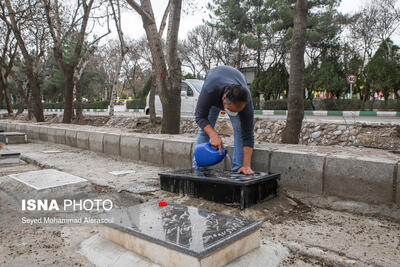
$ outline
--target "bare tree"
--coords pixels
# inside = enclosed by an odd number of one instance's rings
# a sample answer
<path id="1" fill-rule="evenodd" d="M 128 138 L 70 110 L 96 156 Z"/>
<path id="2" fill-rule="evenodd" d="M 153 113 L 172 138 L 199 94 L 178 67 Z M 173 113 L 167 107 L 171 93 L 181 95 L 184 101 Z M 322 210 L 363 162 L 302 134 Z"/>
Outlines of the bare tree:
<path id="1" fill-rule="evenodd" d="M 64 89 L 64 106 L 63 123 L 70 123 L 73 115 L 73 98 L 74 78 L 75 70 L 77 69 L 83 48 L 91 11 L 94 6 L 94 0 L 86 0 L 78 1 L 75 7 L 71 9 L 72 13 L 68 13 L 67 7 L 59 3 L 58 0 L 42 0 L 44 7 L 47 20 L 47 24 L 53 41 L 53 53 L 58 66 L 64 77 L 65 88 Z M 71 59 L 67 58 L 63 50 L 65 44 L 69 37 L 69 41 L 74 43 L 72 57 Z"/>
<path id="2" fill-rule="evenodd" d="M 382 0 L 378 1 L 372 1 L 370 5 L 376 5 L 378 10 L 376 20 L 375 18 L 376 23 L 375 27 L 377 31 L 377 36 L 381 42 L 385 41 L 390 38 L 397 31 L 400 26 L 400 8 L 395 5 L 400 2 L 397 0 Z"/>
<path id="3" fill-rule="evenodd" d="M 133 0 L 126 0 L 129 5 L 142 17 L 143 24 L 149 44 L 153 61 L 153 77 L 156 81 L 163 109 L 163 116 L 161 126 L 161 133 L 166 133 L 175 134 L 179 133 L 180 125 L 180 112 L 181 100 L 180 91 L 182 74 L 181 71 L 181 63 L 178 54 L 178 35 L 181 12 L 182 0 L 170 0 L 167 7 L 162 20 L 160 30 L 157 30 L 156 22 L 150 0 L 140 0 L 140 4 Z M 166 47 L 166 54 L 164 54 L 162 43 L 162 35 L 165 24 L 168 16 L 168 25 Z"/>
<path id="4" fill-rule="evenodd" d="M 119 82 L 122 65 L 125 56 L 127 52 L 127 47 L 126 47 L 123 35 L 121 24 L 121 17 L 120 4 L 119 0 L 109 0 L 109 1 L 112 11 L 113 16 L 118 34 L 118 36 L 120 44 L 120 48 L 118 60 L 116 66 L 115 74 L 113 83 L 113 87 L 111 95 L 110 103 L 109 116 L 114 116 L 114 104 L 117 92 L 117 87 Z"/>
<path id="5" fill-rule="evenodd" d="M 33 113 L 37 121 L 44 121 L 42 102 L 39 85 L 38 84 L 38 71 L 37 67 L 41 57 L 44 53 L 43 46 L 46 28 L 42 27 L 42 30 L 38 27 L 44 15 L 40 13 L 40 8 L 38 8 L 38 2 L 35 1 L 27 3 L 24 1 L 17 1 L 12 4 L 10 0 L 5 0 L 4 2 L 0 2 L 1 11 L 1 19 L 11 28 L 23 56 L 25 63 L 26 74 L 29 82 L 30 92 L 31 90 L 30 104 L 33 110 Z M 35 25 L 37 30 L 37 31 L 44 34 L 40 34 L 35 36 L 33 41 L 29 39 L 26 35 Z M 32 41 L 36 47 L 35 52 L 36 53 L 34 59 L 29 51 L 27 50 L 31 48 L 29 41 Z"/>
<path id="6" fill-rule="evenodd" d="M 137 79 L 142 78 L 144 63 L 145 65 L 143 58 L 141 54 L 141 49 L 139 41 L 133 40 L 127 40 L 126 45 L 128 49 L 122 67 L 122 76 L 124 80 L 124 89 L 131 88 L 134 97 L 136 97 L 137 83 Z"/>
<path id="7" fill-rule="evenodd" d="M 303 83 L 304 61 L 304 56 L 306 41 L 306 28 L 308 8 L 307 0 L 297 0 L 296 3 L 294 13 L 294 25 L 290 58 L 290 69 L 289 88 L 288 111 L 288 115 L 286 125 L 282 133 L 282 143 L 298 144 L 302 123 L 304 116 L 304 102 Z"/>
<path id="8" fill-rule="evenodd" d="M 82 108 L 83 110 L 82 99 L 82 95 L 80 81 L 86 67 L 89 62 L 90 58 L 98 47 L 100 40 L 106 36 L 111 33 L 109 25 L 108 12 L 107 10 L 107 27 L 108 31 L 104 34 L 95 39 L 90 43 L 83 47 L 83 55 L 80 57 L 79 62 L 74 72 L 74 87 L 73 91 L 76 98 L 76 118 L 79 122 L 83 117 L 83 115 Z"/>
<path id="9" fill-rule="evenodd" d="M 208 72 L 213 64 L 215 66 L 215 60 L 216 56 L 215 45 L 218 39 L 218 35 L 217 30 L 207 25 L 200 25 L 193 29 L 188 35 L 183 45 L 184 50 L 192 54 L 189 56 L 192 58 L 195 64 L 201 66 L 201 71 Z"/>
<path id="10" fill-rule="evenodd" d="M 8 77 L 12 71 L 12 69 L 14 64 L 14 60 L 17 54 L 17 44 L 15 40 L 13 40 L 12 32 L 11 28 L 6 25 L 1 25 L 5 27 L 0 27 L 0 31 L 2 39 L 0 40 L 1 44 L 0 51 L 1 51 L 0 64 L 0 104 L 2 103 L 3 93 L 6 101 L 7 110 L 9 115 L 13 115 L 14 111 L 13 112 L 12 101 L 8 85 Z"/>

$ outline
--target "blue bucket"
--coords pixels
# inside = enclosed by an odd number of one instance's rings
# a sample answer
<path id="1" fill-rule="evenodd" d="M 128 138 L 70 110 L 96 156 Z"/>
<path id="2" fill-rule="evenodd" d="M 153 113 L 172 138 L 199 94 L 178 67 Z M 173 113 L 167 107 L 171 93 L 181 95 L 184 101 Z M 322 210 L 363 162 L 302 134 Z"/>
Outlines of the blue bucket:
<path id="1" fill-rule="evenodd" d="M 228 152 L 223 148 L 221 149 L 222 151 L 222 155 L 219 154 L 219 150 L 213 147 L 212 147 L 210 143 L 204 143 L 196 146 L 194 152 L 195 159 L 198 167 L 205 167 L 215 165 L 222 161 Z"/>

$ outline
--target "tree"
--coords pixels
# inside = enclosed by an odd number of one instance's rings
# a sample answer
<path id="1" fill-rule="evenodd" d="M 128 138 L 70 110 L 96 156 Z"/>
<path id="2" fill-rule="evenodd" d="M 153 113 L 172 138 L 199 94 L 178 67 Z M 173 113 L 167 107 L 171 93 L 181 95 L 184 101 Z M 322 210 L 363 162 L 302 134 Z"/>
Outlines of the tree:
<path id="1" fill-rule="evenodd" d="M 186 40 L 183 42 L 182 47 L 183 50 L 181 54 L 187 63 L 188 63 L 192 70 L 192 72 L 195 77 L 199 76 L 201 71 L 208 72 L 213 64 L 215 64 L 215 59 L 216 55 L 215 48 L 215 44 L 218 37 L 215 29 L 207 25 L 201 25 L 196 27 L 188 33 Z M 201 67 L 200 71 L 196 71 L 197 66 Z"/>
<path id="2" fill-rule="evenodd" d="M 12 29 L 5 24 L 0 29 L 2 39 L 0 41 L 1 45 L 0 49 L 1 53 L 0 62 L 0 104 L 2 104 L 3 94 L 4 94 L 7 109 L 9 116 L 14 114 L 10 92 L 8 84 L 8 77 L 12 71 L 13 65 L 14 65 L 14 61 L 17 55 L 17 44 L 12 35 Z"/>
<path id="3" fill-rule="evenodd" d="M 182 76 L 181 69 L 181 63 L 178 54 L 178 35 L 180 20 L 182 0 L 170 0 L 167 7 L 162 20 L 160 30 L 157 29 L 154 15 L 150 0 L 140 0 L 140 5 L 133 0 L 126 0 L 129 5 L 142 17 L 143 24 L 149 44 L 152 56 L 153 64 L 153 77 L 156 81 L 163 110 L 163 116 L 161 126 L 161 133 L 166 133 L 175 134 L 179 133 L 180 127 L 180 110 L 181 102 L 180 89 Z M 166 54 L 164 54 L 162 43 L 162 34 L 168 16 L 168 24 L 166 48 Z"/>
<path id="4" fill-rule="evenodd" d="M 122 67 L 122 71 L 121 75 L 124 80 L 124 89 L 128 88 L 132 90 L 133 97 L 136 97 L 138 88 L 141 88 L 144 82 L 144 75 L 145 64 L 142 57 L 141 53 L 141 49 L 139 41 L 133 40 L 127 40 L 126 43 L 128 49 Z"/>
<path id="5" fill-rule="evenodd" d="M 208 22 L 210 26 L 214 27 L 227 43 L 231 45 L 231 50 L 235 55 L 233 63 L 233 67 L 240 69 L 245 58 L 244 51 L 245 44 L 244 42 L 245 36 L 251 29 L 251 22 L 247 14 L 249 6 L 247 1 L 227 0 L 214 0 L 208 5 L 208 9 L 212 11 L 213 15 L 210 16 L 212 22 Z"/>
<path id="6" fill-rule="evenodd" d="M 47 29 L 42 27 L 42 23 L 43 15 L 40 8 L 38 8 L 39 4 L 37 1 L 27 3 L 24 1 L 17 1 L 13 6 L 10 0 L 5 0 L 4 2 L 0 2 L 0 6 L 2 11 L 1 18 L 12 30 L 24 59 L 26 73 L 29 83 L 31 101 L 29 102 L 34 115 L 38 122 L 44 121 L 44 119 L 41 95 L 39 88 L 38 73 L 38 66 L 41 57 L 44 53 L 44 46 Z M 35 53 L 34 58 L 28 51 L 31 40 L 35 48 L 34 51 Z M 37 35 L 28 35 L 31 30 L 37 31 Z"/>
<path id="7" fill-rule="evenodd" d="M 289 86 L 288 109 L 288 115 L 286 125 L 282 133 L 282 143 L 296 144 L 298 143 L 302 125 L 302 121 L 304 117 L 304 100 L 303 83 L 304 61 L 304 56 L 306 41 L 306 32 L 308 8 L 307 0 L 297 0 L 296 3 L 294 13 L 294 23 L 291 52 L 290 57 L 290 71 Z"/>
<path id="8" fill-rule="evenodd" d="M 109 115 L 110 117 L 114 116 L 114 102 L 116 97 L 117 91 L 117 87 L 119 82 L 121 71 L 122 66 L 124 59 L 125 56 L 128 50 L 127 46 L 125 45 L 125 41 L 123 35 L 121 24 L 121 18 L 122 20 L 120 8 L 121 9 L 119 0 L 113 0 L 109 0 L 115 24 L 118 34 L 120 45 L 118 60 L 116 66 L 115 75 L 113 79 L 113 86 L 110 103 Z M 113 2 L 115 1 L 115 5 Z"/>
<path id="9" fill-rule="evenodd" d="M 284 64 L 285 63 L 280 62 L 275 64 L 266 70 L 258 73 L 251 86 L 252 93 L 260 93 L 265 95 L 269 100 L 271 95 L 273 99 L 279 99 L 279 97 L 283 92 L 284 90 L 288 90 L 288 84 L 289 74 Z"/>
<path id="10" fill-rule="evenodd" d="M 44 7 L 47 23 L 53 43 L 53 53 L 58 66 L 63 75 L 65 84 L 64 91 L 64 106 L 63 123 L 70 123 L 73 115 L 73 99 L 74 79 L 74 75 L 79 63 L 81 57 L 85 39 L 86 31 L 88 25 L 91 12 L 94 4 L 94 0 L 85 0 L 79 1 L 70 14 L 66 12 L 68 9 L 56 0 L 42 0 Z M 67 39 L 73 42 L 73 52 L 71 58 L 66 58 L 63 48 Z"/>
<path id="11" fill-rule="evenodd" d="M 387 40 L 382 42 L 379 48 L 372 58 L 366 67 L 366 71 L 368 78 L 372 81 L 372 85 L 375 90 L 382 92 L 385 100 L 385 104 L 387 104 L 389 95 L 393 90 L 397 91 L 399 82 L 400 73 L 399 69 L 400 63 L 400 48 L 393 44 L 392 40 Z"/>
<path id="12" fill-rule="evenodd" d="M 315 73 L 316 77 L 316 86 L 324 89 L 331 94 L 337 98 L 341 97 L 347 89 L 347 83 L 346 78 L 347 76 L 345 72 L 344 65 L 340 58 L 340 54 L 339 47 L 324 50 L 321 59 L 321 63 L 319 68 L 317 72 Z"/>

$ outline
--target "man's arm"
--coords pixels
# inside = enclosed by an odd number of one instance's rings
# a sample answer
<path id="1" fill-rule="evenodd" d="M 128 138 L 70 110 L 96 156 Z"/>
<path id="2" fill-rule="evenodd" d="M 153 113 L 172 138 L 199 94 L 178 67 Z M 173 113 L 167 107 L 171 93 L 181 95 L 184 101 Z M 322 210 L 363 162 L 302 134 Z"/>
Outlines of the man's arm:
<path id="1" fill-rule="evenodd" d="M 242 167 L 237 172 L 247 174 L 252 174 L 255 172 L 251 168 L 251 162 L 253 150 L 254 142 L 254 113 L 252 101 L 250 96 L 249 102 L 243 111 L 239 113 L 240 117 L 242 133 L 243 141 L 243 158 Z"/>
<path id="2" fill-rule="evenodd" d="M 244 146 L 243 149 L 244 155 L 243 159 L 243 163 L 242 165 L 243 167 L 247 167 L 251 168 L 251 162 L 253 150 L 253 148 L 251 147 Z"/>
<path id="3" fill-rule="evenodd" d="M 255 173 L 254 172 L 251 168 L 251 161 L 253 150 L 253 148 L 252 147 L 244 146 L 243 148 L 243 152 L 244 154 L 242 167 L 238 170 L 238 173 L 242 173 L 246 175 L 250 175 Z"/>

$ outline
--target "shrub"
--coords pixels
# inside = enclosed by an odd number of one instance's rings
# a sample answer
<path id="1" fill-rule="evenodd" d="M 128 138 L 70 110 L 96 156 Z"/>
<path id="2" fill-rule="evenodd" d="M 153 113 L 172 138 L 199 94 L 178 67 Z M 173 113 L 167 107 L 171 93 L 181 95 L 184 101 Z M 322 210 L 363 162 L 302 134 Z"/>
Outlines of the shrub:
<path id="1" fill-rule="evenodd" d="M 138 98 L 131 100 L 127 101 L 127 106 L 126 104 L 127 109 L 144 109 L 146 105 L 146 98 Z"/>

